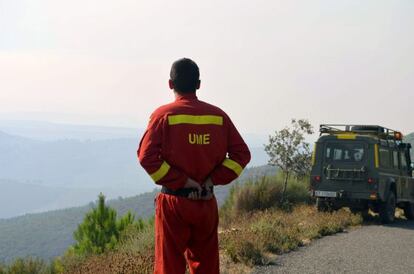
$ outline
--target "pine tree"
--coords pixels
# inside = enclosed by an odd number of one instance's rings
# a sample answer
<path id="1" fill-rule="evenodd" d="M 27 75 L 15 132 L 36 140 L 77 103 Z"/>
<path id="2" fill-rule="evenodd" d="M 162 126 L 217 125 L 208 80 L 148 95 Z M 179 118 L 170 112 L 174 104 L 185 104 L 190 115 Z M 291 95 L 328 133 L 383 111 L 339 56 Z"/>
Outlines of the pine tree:
<path id="1" fill-rule="evenodd" d="M 115 210 L 105 205 L 105 196 L 101 193 L 98 198 L 97 207 L 93 209 L 85 215 L 83 222 L 78 227 L 78 228 L 74 233 L 74 237 L 77 242 L 73 247 L 75 253 L 79 255 L 92 254 L 100 254 L 115 247 L 120 237 L 122 231 L 135 222 L 135 216 L 129 211 L 124 217 L 117 221 L 117 214 Z"/>

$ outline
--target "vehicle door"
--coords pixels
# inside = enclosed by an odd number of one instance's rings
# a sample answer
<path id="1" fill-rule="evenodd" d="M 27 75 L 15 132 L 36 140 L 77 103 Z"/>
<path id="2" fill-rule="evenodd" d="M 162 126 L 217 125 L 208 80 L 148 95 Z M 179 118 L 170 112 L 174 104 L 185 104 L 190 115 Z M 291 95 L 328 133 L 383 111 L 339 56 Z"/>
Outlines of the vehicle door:
<path id="1" fill-rule="evenodd" d="M 412 167 L 407 164 L 411 162 L 409 156 L 409 151 L 404 150 L 400 151 L 401 170 L 403 175 L 405 179 L 406 185 L 405 198 L 414 201 L 414 180 L 412 177 L 412 173 L 411 168 Z"/>
<path id="2" fill-rule="evenodd" d="M 354 192 L 362 192 L 366 191 L 366 184 L 365 184 L 367 173 L 367 144 L 363 141 L 346 141 L 326 142 L 324 150 L 323 175 L 323 181 L 327 182 L 328 188 L 331 190 L 335 190 L 339 189 Z"/>
<path id="3" fill-rule="evenodd" d="M 396 192 L 397 198 L 397 199 L 406 198 L 407 188 L 406 171 L 404 171 L 401 167 L 401 152 L 397 149 L 393 149 L 392 151 L 391 149 L 392 157 L 392 164 L 393 168 L 398 175 L 396 179 L 396 186 L 397 194 Z"/>

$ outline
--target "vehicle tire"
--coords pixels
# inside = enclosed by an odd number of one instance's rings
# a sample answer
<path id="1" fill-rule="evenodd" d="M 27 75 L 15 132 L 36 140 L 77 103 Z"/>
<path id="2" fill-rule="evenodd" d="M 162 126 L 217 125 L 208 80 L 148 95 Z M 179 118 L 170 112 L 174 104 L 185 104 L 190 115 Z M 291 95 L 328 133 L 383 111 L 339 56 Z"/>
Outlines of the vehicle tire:
<path id="1" fill-rule="evenodd" d="M 317 198 L 316 201 L 316 207 L 319 212 L 330 212 L 331 210 L 329 205 L 323 200 L 319 198 Z"/>
<path id="2" fill-rule="evenodd" d="M 409 220 L 414 220 L 414 203 L 410 203 L 408 201 L 404 207 L 404 211 L 405 217 Z"/>
<path id="3" fill-rule="evenodd" d="M 382 223 L 386 223 L 385 224 L 394 222 L 395 216 L 396 204 L 396 200 L 395 195 L 393 191 L 390 191 L 386 201 L 381 204 L 379 214 Z"/>

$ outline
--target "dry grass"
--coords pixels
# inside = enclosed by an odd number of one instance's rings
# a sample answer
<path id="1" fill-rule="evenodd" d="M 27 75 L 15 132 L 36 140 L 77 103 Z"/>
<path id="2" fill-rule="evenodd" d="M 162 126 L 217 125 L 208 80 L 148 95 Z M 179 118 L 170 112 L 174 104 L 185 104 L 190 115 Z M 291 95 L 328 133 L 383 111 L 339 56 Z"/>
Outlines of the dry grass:
<path id="1" fill-rule="evenodd" d="M 290 181 L 285 204 L 278 204 L 282 190 L 280 180 L 276 177 L 263 179 L 234 187 L 220 212 L 220 243 L 221 273 L 228 274 L 235 274 L 250 273 L 253 266 L 267 264 L 271 261 L 272 256 L 293 250 L 310 243 L 313 239 L 343 231 L 347 227 L 360 224 L 363 220 L 359 215 L 355 215 L 345 210 L 329 213 L 323 213 L 317 212 L 314 206 L 309 205 L 310 199 L 308 194 L 306 181 Z M 89 257 L 81 260 L 66 258 L 65 269 L 71 269 L 66 273 L 75 274 L 91 274 L 100 273 L 105 274 L 120 273 L 152 273 L 154 257 L 154 230 L 152 222 L 144 231 L 128 231 L 123 235 L 122 240 L 116 251 Z"/>
<path id="2" fill-rule="evenodd" d="M 41 259 L 37 258 L 29 257 L 24 258 L 18 258 L 11 262 L 8 266 L 0 264 L 0 274 L 56 274 L 58 270 L 54 262 L 48 263 Z"/>
<path id="3" fill-rule="evenodd" d="M 235 263 L 225 252 L 221 251 L 220 254 L 220 273 L 223 274 L 244 274 L 251 273 L 252 271 L 252 267 L 245 265 L 246 264 Z"/>
<path id="4" fill-rule="evenodd" d="M 314 207 L 302 205 L 294 208 L 292 212 L 287 212 L 279 210 L 269 210 L 241 216 L 231 224 L 220 235 L 220 241 L 223 251 L 236 263 L 242 263 L 250 266 L 268 264 L 269 260 L 267 253 L 280 254 L 293 250 L 308 243 L 313 239 L 332 234 L 344 231 L 347 227 L 360 224 L 362 221 L 361 215 L 355 215 L 346 210 L 342 210 L 331 213 L 318 213 Z"/>
<path id="5" fill-rule="evenodd" d="M 264 177 L 255 181 L 248 182 L 242 185 L 237 184 L 232 187 L 228 196 L 224 204 L 220 209 L 220 223 L 225 226 L 237 219 L 244 214 L 256 211 L 262 211 L 274 208 L 282 208 L 288 210 L 299 204 L 308 204 L 312 203 L 308 188 L 308 180 L 291 180 L 288 185 L 283 205 L 280 203 L 283 187 L 283 180 L 278 176 L 274 176 L 272 177 Z"/>
<path id="6" fill-rule="evenodd" d="M 101 255 L 96 255 L 90 257 L 82 263 L 69 269 L 66 273 L 75 274 L 121 274 L 139 274 L 152 273 L 153 253 L 145 254 L 147 255 L 125 252 L 120 251 L 118 252 L 111 252 Z"/>
<path id="7" fill-rule="evenodd" d="M 344 209 L 333 213 L 318 213 L 313 206 L 302 205 L 295 208 L 290 212 L 279 210 L 267 210 L 241 216 L 233 223 L 222 229 L 220 233 L 221 273 L 228 274 L 250 273 L 252 266 L 267 264 L 271 261 L 269 254 L 279 254 L 290 251 L 307 244 L 313 239 L 343 231 L 347 227 L 360 224 L 362 220 L 359 215 L 354 215 Z M 87 259 L 72 266 L 67 273 L 74 274 L 93 274 L 98 273 L 107 274 L 152 273 L 154 248 L 153 239 L 153 226 L 137 234 L 131 233 L 124 238 L 124 242 L 116 251 L 100 255 L 88 257 Z"/>
<path id="8" fill-rule="evenodd" d="M 63 267 L 67 270 L 65 273 L 72 274 L 127 274 L 144 274 L 153 272 L 154 252 L 154 229 L 153 224 L 151 221 L 148 226 L 142 230 L 137 230 L 132 227 L 132 229 L 127 231 L 122 235 L 121 240 L 116 250 L 100 255 L 94 255 L 83 259 L 70 258 L 72 255 L 68 255 L 62 260 L 66 263 Z"/>

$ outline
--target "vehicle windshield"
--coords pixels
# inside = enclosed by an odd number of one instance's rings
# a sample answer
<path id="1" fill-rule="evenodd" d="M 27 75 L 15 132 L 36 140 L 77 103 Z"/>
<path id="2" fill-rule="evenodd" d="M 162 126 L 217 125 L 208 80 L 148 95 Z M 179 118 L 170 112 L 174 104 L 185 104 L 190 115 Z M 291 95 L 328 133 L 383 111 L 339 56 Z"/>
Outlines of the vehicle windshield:
<path id="1" fill-rule="evenodd" d="M 328 162 L 361 162 L 364 158 L 365 152 L 363 144 L 353 143 L 327 143 L 325 153 L 325 160 Z"/>

